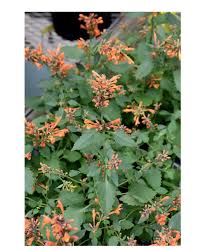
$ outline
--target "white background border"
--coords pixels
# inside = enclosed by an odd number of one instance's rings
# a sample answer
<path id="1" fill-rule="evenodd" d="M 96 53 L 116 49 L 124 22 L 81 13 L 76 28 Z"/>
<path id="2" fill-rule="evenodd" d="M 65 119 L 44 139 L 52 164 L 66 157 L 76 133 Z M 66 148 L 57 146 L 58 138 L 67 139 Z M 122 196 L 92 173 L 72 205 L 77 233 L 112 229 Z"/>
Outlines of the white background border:
<path id="1" fill-rule="evenodd" d="M 1 250 L 5 250 L 22 251 L 28 248 L 40 250 L 41 247 L 24 247 L 24 160 L 23 156 L 24 152 L 24 12 L 29 11 L 106 11 L 119 12 L 129 11 L 133 12 L 140 11 L 178 11 L 182 13 L 182 247 L 168 247 L 169 249 L 196 250 L 200 245 L 200 199 L 201 201 L 200 191 L 201 177 L 200 172 L 201 166 L 199 158 L 201 154 L 200 151 L 200 109 L 201 94 L 200 87 L 201 83 L 199 74 L 201 71 L 201 59 L 200 50 L 201 41 L 200 30 L 201 16 L 198 5 L 199 1 L 171 0 L 166 1 L 162 0 L 125 0 L 121 1 L 115 0 L 102 0 L 98 1 L 92 0 L 63 0 L 44 0 L 8 1 L 2 1 L 1 12 L 1 36 L 0 40 L 1 46 L 1 76 L 0 80 L 1 92 L 1 121 L 0 125 L 1 139 L 1 172 L 0 193 L 1 191 L 0 204 L 1 211 L 0 218 L 0 241 Z M 82 250 L 111 248 L 112 249 L 122 249 L 141 248 L 141 250 L 162 249 L 166 249 L 166 247 L 71 247 L 75 249 L 81 248 Z M 57 250 L 64 247 L 44 247 L 53 250 Z"/>

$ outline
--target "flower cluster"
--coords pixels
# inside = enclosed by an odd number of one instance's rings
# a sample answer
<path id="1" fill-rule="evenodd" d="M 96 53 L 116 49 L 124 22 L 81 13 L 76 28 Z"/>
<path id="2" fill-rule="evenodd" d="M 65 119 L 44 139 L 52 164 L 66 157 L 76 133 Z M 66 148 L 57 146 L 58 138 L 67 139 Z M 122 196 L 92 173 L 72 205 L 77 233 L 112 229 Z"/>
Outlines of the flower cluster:
<path id="1" fill-rule="evenodd" d="M 27 246 L 31 246 L 33 242 L 38 243 L 36 244 L 40 244 L 42 243 L 41 239 L 40 228 L 39 229 L 40 223 L 38 218 L 34 219 L 35 218 L 28 219 L 30 218 L 25 218 L 25 230 L 26 244 Z"/>
<path id="2" fill-rule="evenodd" d="M 62 204 L 61 201 L 58 201 L 57 206 L 61 211 L 62 214 L 54 214 L 52 218 L 51 218 L 48 216 L 43 216 L 43 223 L 41 228 L 44 228 L 44 226 L 48 225 L 49 227 L 50 228 L 46 228 L 46 235 L 47 239 L 45 242 L 45 246 L 69 246 L 73 245 L 73 243 L 79 239 L 76 235 L 70 235 L 69 231 L 78 231 L 78 228 L 74 227 L 72 227 L 70 223 L 71 223 L 75 220 L 69 219 L 71 220 L 65 220 L 64 215 L 64 209 Z M 55 239 L 55 241 L 50 241 L 50 236 L 51 232 Z"/>
<path id="3" fill-rule="evenodd" d="M 178 57 L 176 58 L 180 59 L 181 52 L 180 45 L 180 40 L 178 39 L 174 40 L 173 38 L 172 40 L 172 36 L 168 36 L 170 37 L 166 38 L 164 42 L 162 42 L 160 46 L 162 46 L 164 50 L 164 51 L 169 58 Z"/>
<path id="4" fill-rule="evenodd" d="M 59 47 L 55 50 L 47 50 L 48 54 L 47 55 L 43 54 L 42 48 L 40 44 L 37 49 L 30 50 L 32 49 L 28 48 L 25 48 L 25 58 L 29 61 L 35 64 L 38 68 L 42 68 L 44 66 L 42 65 L 47 65 L 50 69 L 52 76 L 57 75 L 55 74 L 60 74 L 61 77 L 63 77 L 67 76 L 69 70 L 75 67 L 74 66 L 73 64 L 66 64 L 64 60 L 64 53 L 62 52 L 60 52 L 60 47 Z"/>
<path id="5" fill-rule="evenodd" d="M 78 109 L 79 111 L 79 108 L 67 107 L 65 107 L 64 110 L 66 112 L 66 116 L 69 122 L 70 124 L 71 122 L 71 124 L 75 122 L 75 113 Z"/>
<path id="6" fill-rule="evenodd" d="M 167 217 L 169 214 L 170 213 L 165 213 L 163 214 L 157 214 L 155 217 L 156 221 L 160 226 L 161 224 L 161 226 L 166 224 Z"/>
<path id="7" fill-rule="evenodd" d="M 107 107 L 109 104 L 109 100 L 113 98 L 115 94 L 116 93 L 120 94 L 124 94 L 124 91 L 122 85 L 115 85 L 117 84 L 117 80 L 119 79 L 121 75 L 118 75 L 114 76 L 110 79 L 106 79 L 106 76 L 103 74 L 99 75 L 97 72 L 93 71 L 92 70 L 92 75 L 94 79 L 91 79 L 90 82 L 93 92 L 94 93 L 96 94 L 92 101 L 94 102 L 96 107 Z"/>
<path id="8" fill-rule="evenodd" d="M 169 156 L 169 154 L 167 150 L 163 150 L 163 152 L 162 153 L 158 153 L 158 154 L 155 159 L 156 161 L 160 163 L 165 161 L 171 159 Z"/>
<path id="9" fill-rule="evenodd" d="M 87 41 L 86 41 L 82 38 L 80 38 L 77 42 L 77 47 L 84 50 L 86 53 L 88 51 L 89 47 L 89 45 Z"/>
<path id="10" fill-rule="evenodd" d="M 101 35 L 101 33 L 98 27 L 98 25 L 103 23 L 103 21 L 102 17 L 97 17 L 97 15 L 93 13 L 89 13 L 91 14 L 88 16 L 81 14 L 79 16 L 79 21 L 82 21 L 86 24 L 81 24 L 80 27 L 81 29 L 85 29 L 89 35 L 93 37 L 97 37 Z"/>
<path id="11" fill-rule="evenodd" d="M 40 167 L 41 166 L 38 170 L 40 172 L 44 174 L 52 174 L 57 175 L 63 177 L 65 177 L 68 173 L 63 171 L 62 169 L 53 168 L 43 163 L 40 163 Z"/>
<path id="12" fill-rule="evenodd" d="M 154 244 L 150 245 L 153 246 L 174 246 L 178 245 L 179 239 L 180 241 L 181 236 L 180 232 L 176 230 L 172 230 L 168 228 L 164 228 L 164 226 L 161 231 L 157 231 L 158 237 L 155 239 Z"/>
<path id="13" fill-rule="evenodd" d="M 127 113 L 131 112 L 132 113 L 134 114 L 134 122 L 136 126 L 140 124 L 140 117 L 142 120 L 141 122 L 146 125 L 147 128 L 150 128 L 152 124 L 149 118 L 149 114 L 148 116 L 144 113 L 146 112 L 150 112 L 151 114 L 155 114 L 156 110 L 154 109 L 146 108 L 143 104 L 141 100 L 139 104 L 140 105 L 135 105 L 135 104 L 131 106 L 126 106 L 128 107 L 123 110 L 123 111 Z"/>
<path id="14" fill-rule="evenodd" d="M 135 50 L 133 49 L 135 48 L 131 48 L 123 44 L 118 40 L 113 40 L 111 39 L 103 43 L 99 50 L 99 53 L 102 55 L 106 55 L 108 60 L 108 61 L 112 61 L 115 63 L 113 64 L 118 64 L 121 62 L 127 62 L 128 64 L 132 64 L 134 63 L 132 59 L 125 53 L 128 52 Z"/>
<path id="15" fill-rule="evenodd" d="M 33 144 L 34 146 L 38 146 L 45 147 L 47 143 L 54 144 L 56 140 L 57 137 L 64 137 L 67 132 L 68 134 L 69 130 L 67 128 L 63 129 L 58 129 L 57 126 L 61 120 L 61 118 L 60 117 L 56 117 L 56 121 L 54 122 L 48 123 L 46 122 L 44 126 L 40 128 L 36 127 L 36 125 L 32 122 L 25 122 L 26 126 L 26 134 L 32 137 Z"/>
<path id="16" fill-rule="evenodd" d="M 89 129 L 96 129 L 97 131 L 112 130 L 116 131 L 117 130 L 121 129 L 125 131 L 127 133 L 131 133 L 132 131 L 132 130 L 123 125 L 121 125 L 121 121 L 119 117 L 118 119 L 112 120 L 114 121 L 106 122 L 99 122 L 97 119 L 96 122 L 90 121 L 92 120 L 86 119 L 84 121 L 84 128 Z"/>
<path id="17" fill-rule="evenodd" d="M 112 157 L 108 162 L 106 166 L 106 168 L 110 170 L 114 169 L 118 170 L 119 167 L 122 162 L 123 161 L 118 158 L 118 154 L 113 154 Z"/>
<path id="18" fill-rule="evenodd" d="M 158 89 L 160 86 L 160 82 L 161 78 L 157 76 L 153 75 L 151 77 L 147 82 L 147 83 L 149 87 L 149 88 L 153 88 Z"/>
<path id="19" fill-rule="evenodd" d="M 92 225 L 90 222 L 89 225 L 93 232 L 94 234 L 97 231 L 102 221 L 107 220 L 105 219 L 109 219 L 109 216 L 112 215 L 120 215 L 120 213 L 123 208 L 122 209 L 122 204 L 119 204 L 117 207 L 106 215 L 104 216 L 103 214 L 102 216 L 100 212 L 99 212 L 94 209 L 92 209 L 92 214 L 91 212 L 92 218 Z"/>

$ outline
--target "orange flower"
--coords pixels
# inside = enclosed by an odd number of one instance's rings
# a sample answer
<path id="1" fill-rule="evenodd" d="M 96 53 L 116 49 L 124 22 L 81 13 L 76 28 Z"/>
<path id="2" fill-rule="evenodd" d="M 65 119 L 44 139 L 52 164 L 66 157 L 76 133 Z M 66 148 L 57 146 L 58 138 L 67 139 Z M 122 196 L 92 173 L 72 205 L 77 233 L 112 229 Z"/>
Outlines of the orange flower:
<path id="1" fill-rule="evenodd" d="M 52 223 L 52 219 L 47 216 L 44 215 L 43 218 L 43 222 L 41 227 L 42 229 L 45 225 L 50 224 Z"/>
<path id="2" fill-rule="evenodd" d="M 47 227 L 46 232 L 46 236 L 49 241 L 50 238 L 50 231 Z"/>
<path id="3" fill-rule="evenodd" d="M 31 159 L 31 152 L 29 152 L 25 154 L 25 158 L 29 160 Z"/>
<path id="4" fill-rule="evenodd" d="M 127 47 L 127 46 L 122 44 L 119 40 L 115 39 L 117 40 L 110 39 L 109 41 L 103 43 L 99 50 L 100 54 L 102 55 L 106 55 L 108 60 L 108 61 L 112 61 L 115 63 L 113 64 L 118 64 L 122 62 L 126 62 L 129 64 L 134 64 L 134 61 L 128 56 L 127 56 L 126 52 L 132 51 L 135 49 L 133 48 Z"/>
<path id="5" fill-rule="evenodd" d="M 57 203 L 57 209 L 58 207 L 61 211 L 63 216 L 64 212 L 64 208 L 62 203 L 59 199 Z"/>
<path id="6" fill-rule="evenodd" d="M 91 79 L 90 82 L 93 92 L 94 93 L 96 94 L 92 101 L 94 102 L 96 107 L 107 107 L 109 104 L 109 100 L 113 98 L 115 94 L 116 93 L 121 94 L 125 93 L 124 92 L 122 88 L 122 85 L 116 85 L 117 81 L 120 77 L 122 75 L 117 75 L 112 77 L 111 79 L 106 79 L 106 76 L 103 74 L 99 75 L 97 72 L 93 71 L 92 72 L 92 77 L 95 79 Z"/>
<path id="7" fill-rule="evenodd" d="M 84 50 L 86 53 L 88 51 L 89 47 L 88 43 L 82 38 L 80 38 L 77 42 L 77 47 Z"/>
<path id="8" fill-rule="evenodd" d="M 155 218 L 158 224 L 161 225 L 161 226 L 166 224 L 166 222 L 167 216 L 170 214 L 166 213 L 168 214 L 160 214 L 155 216 Z"/>
<path id="9" fill-rule="evenodd" d="M 160 82 L 161 78 L 153 75 L 152 74 L 151 78 L 147 83 L 149 87 L 149 88 L 153 88 L 158 89 L 160 86 Z"/>
<path id="10" fill-rule="evenodd" d="M 90 36 L 93 36 L 98 37 L 101 33 L 98 27 L 98 25 L 103 23 L 103 21 L 102 17 L 98 17 L 97 19 L 97 15 L 93 13 L 92 13 L 88 16 L 86 16 L 82 14 L 79 15 L 79 21 L 83 21 L 85 24 L 83 25 L 82 23 L 80 26 L 81 29 L 85 29 Z"/>
<path id="11" fill-rule="evenodd" d="M 150 112 L 151 114 L 155 114 L 156 111 L 153 109 L 146 108 L 143 104 L 143 103 L 141 100 L 138 106 L 134 104 L 135 105 L 129 106 L 126 107 L 128 108 L 123 109 L 123 112 L 129 113 L 130 112 L 134 114 L 134 122 L 136 126 L 140 124 L 140 118 L 142 118 L 144 122 L 143 123 L 149 128 L 151 124 L 151 122 L 147 116 L 146 116 L 145 112 Z"/>
<path id="12" fill-rule="evenodd" d="M 70 236 L 66 231 L 62 239 L 62 241 L 67 242 L 69 242 L 70 238 Z"/>
<path id="13" fill-rule="evenodd" d="M 110 170 L 114 169 L 118 170 L 119 167 L 122 162 L 123 161 L 118 158 L 118 154 L 113 154 L 111 160 L 108 161 L 106 168 L 108 168 Z"/>
<path id="14" fill-rule="evenodd" d="M 171 198 L 169 197 L 171 196 L 166 196 L 159 201 L 162 202 L 163 202 Z"/>
<path id="15" fill-rule="evenodd" d="M 27 122 L 26 123 L 26 134 L 32 136 L 33 144 L 35 146 L 41 145 L 39 146 L 44 147 L 45 147 L 47 143 L 49 143 L 54 144 L 56 140 L 57 137 L 64 137 L 67 132 L 68 134 L 69 130 L 67 128 L 59 130 L 57 127 L 61 119 L 60 117 L 56 117 L 54 122 L 48 123 L 46 121 L 45 125 L 39 128 L 36 127 L 33 123 Z"/>
<path id="16" fill-rule="evenodd" d="M 114 214 L 119 215 L 121 210 L 123 209 L 122 206 L 122 204 L 119 204 L 117 208 L 110 212 L 108 215 L 110 215 Z"/>

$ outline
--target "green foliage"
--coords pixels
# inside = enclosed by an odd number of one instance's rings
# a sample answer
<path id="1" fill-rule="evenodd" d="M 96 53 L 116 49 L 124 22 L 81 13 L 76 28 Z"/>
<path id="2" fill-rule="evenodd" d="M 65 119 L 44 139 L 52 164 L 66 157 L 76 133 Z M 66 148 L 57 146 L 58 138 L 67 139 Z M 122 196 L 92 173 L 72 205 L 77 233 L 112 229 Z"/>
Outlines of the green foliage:
<path id="1" fill-rule="evenodd" d="M 106 177 L 104 181 L 98 181 L 96 184 L 96 189 L 97 195 L 100 201 L 100 204 L 101 208 L 105 214 L 108 214 L 111 210 L 115 201 L 115 187 Z"/>
<path id="2" fill-rule="evenodd" d="M 56 215 L 63 217 L 62 208 L 57 205 L 58 201 L 63 204 L 65 220 L 73 219 L 72 226 L 78 228 L 78 232 L 70 231 L 80 238 L 72 245 L 105 246 L 126 246 L 136 243 L 140 246 L 154 244 L 159 232 L 165 229 L 180 231 L 180 207 L 179 203 L 180 183 L 181 114 L 180 109 L 181 81 L 180 58 L 180 13 L 132 13 L 124 13 L 133 24 L 119 29 L 118 38 L 121 42 L 122 48 L 127 46 L 134 49 L 121 49 L 119 56 L 112 50 L 113 55 L 102 55 L 101 50 L 104 43 L 110 40 L 112 32 L 105 31 L 98 39 L 91 37 L 86 43 L 84 49 L 67 45 L 61 49 L 65 56 L 65 61 L 62 61 L 63 54 L 57 51 L 55 58 L 59 67 L 65 71 L 66 62 L 73 62 L 74 67 L 66 72 L 63 76 L 59 70 L 48 79 L 39 84 L 43 91 L 43 96 L 26 99 L 26 107 L 34 109 L 36 115 L 32 121 L 26 122 L 25 145 L 25 212 L 26 218 L 40 218 L 40 223 L 43 215 L 51 216 Z M 168 213 L 165 225 L 160 225 L 157 216 Z M 46 227 L 41 230 L 42 240 L 47 242 Z M 56 63 L 52 65 L 39 61 L 48 67 L 51 73 Z M 50 241 L 56 241 L 51 231 Z M 117 39 L 111 46 L 119 45 Z M 95 78 L 92 71 L 101 76 Z M 34 240 L 33 245 L 42 245 Z"/>

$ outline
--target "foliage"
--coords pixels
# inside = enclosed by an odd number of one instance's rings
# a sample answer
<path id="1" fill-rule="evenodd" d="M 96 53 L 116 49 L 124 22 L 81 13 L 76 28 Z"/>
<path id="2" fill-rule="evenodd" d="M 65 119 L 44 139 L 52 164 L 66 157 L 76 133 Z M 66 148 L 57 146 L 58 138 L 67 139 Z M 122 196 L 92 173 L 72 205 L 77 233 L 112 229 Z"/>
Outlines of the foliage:
<path id="1" fill-rule="evenodd" d="M 26 245 L 120 245 L 124 246 L 147 245 L 179 245 L 180 237 L 180 170 L 174 165 L 180 161 L 180 17 L 178 13 L 126 13 L 128 19 L 136 18 L 136 26 L 134 31 L 122 22 L 119 27 L 120 33 L 116 39 L 108 32 L 101 32 L 98 25 L 105 21 L 92 14 L 88 17 L 80 14 L 81 28 L 86 30 L 91 38 L 87 41 L 80 39 L 77 46 L 70 50 L 68 46 L 45 53 L 40 46 L 33 50 L 25 48 L 25 57 L 39 68 L 46 65 L 50 71 L 51 80 L 41 82 L 43 96 L 26 101 L 26 106 L 34 108 L 39 115 L 31 121 L 26 121 L 25 138 L 25 189 Z M 68 58 L 75 59 L 74 63 L 65 63 Z M 63 214 L 57 213 L 59 208 Z"/>

